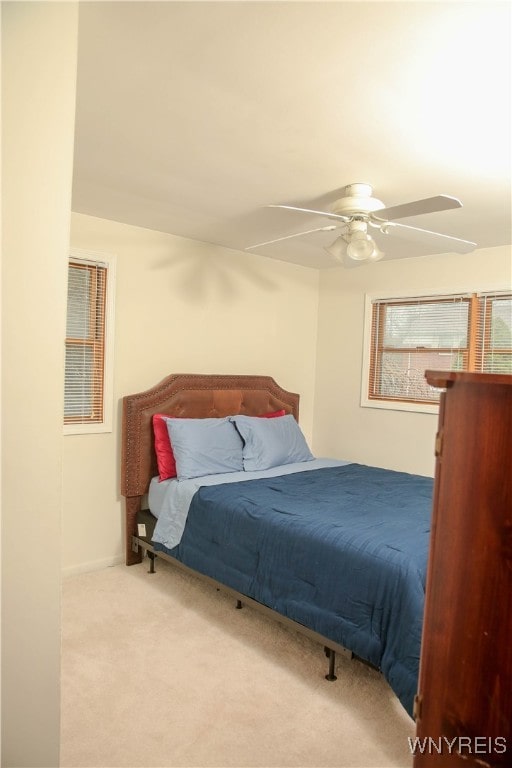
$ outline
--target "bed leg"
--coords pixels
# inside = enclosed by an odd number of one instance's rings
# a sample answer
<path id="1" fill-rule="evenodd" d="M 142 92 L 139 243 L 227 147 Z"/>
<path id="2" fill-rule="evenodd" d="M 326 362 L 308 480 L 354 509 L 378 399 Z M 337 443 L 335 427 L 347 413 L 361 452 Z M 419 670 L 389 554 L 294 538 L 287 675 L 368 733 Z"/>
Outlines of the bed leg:
<path id="1" fill-rule="evenodd" d="M 126 497 L 125 503 L 126 525 L 126 564 L 128 566 L 142 562 L 143 549 L 133 540 L 137 532 L 137 525 L 136 521 L 138 512 L 141 507 L 141 496 L 134 497 Z"/>
<path id="2" fill-rule="evenodd" d="M 236 609 L 242 609 L 242 604 L 241 600 L 238 599 L 236 605 Z"/>
<path id="3" fill-rule="evenodd" d="M 337 676 L 334 674 L 335 664 L 335 660 L 336 654 L 334 650 L 326 647 L 325 652 L 329 659 L 329 670 L 327 675 L 325 675 L 325 679 L 329 681 L 333 681 L 337 680 Z"/>
<path id="4" fill-rule="evenodd" d="M 156 556 L 153 552 L 147 551 L 147 555 L 150 561 L 150 568 L 148 572 L 152 574 L 156 573 L 155 572 L 155 562 Z"/>

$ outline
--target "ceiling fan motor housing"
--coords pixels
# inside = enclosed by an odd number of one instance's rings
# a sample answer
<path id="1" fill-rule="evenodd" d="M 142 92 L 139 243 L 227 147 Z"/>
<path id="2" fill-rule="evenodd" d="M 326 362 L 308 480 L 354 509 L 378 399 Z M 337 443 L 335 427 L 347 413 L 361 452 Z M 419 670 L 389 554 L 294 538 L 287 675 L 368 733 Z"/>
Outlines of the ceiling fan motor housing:
<path id="1" fill-rule="evenodd" d="M 344 188 L 345 196 L 335 201 L 331 207 L 332 212 L 338 215 L 352 216 L 357 215 L 367 216 L 374 211 L 384 208 L 384 202 L 372 197 L 372 188 L 369 184 L 355 183 L 347 186 Z"/>

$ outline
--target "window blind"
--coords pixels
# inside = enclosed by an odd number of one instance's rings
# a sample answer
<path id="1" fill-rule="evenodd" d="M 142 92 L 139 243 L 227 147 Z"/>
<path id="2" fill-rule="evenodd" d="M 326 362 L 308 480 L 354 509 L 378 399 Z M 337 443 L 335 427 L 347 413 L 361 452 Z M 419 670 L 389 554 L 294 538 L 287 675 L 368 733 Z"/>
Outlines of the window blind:
<path id="1" fill-rule="evenodd" d="M 512 293 L 486 293 L 478 295 L 477 340 L 477 348 L 474 367 L 476 371 L 487 373 L 501 373 L 508 374 L 512 373 Z"/>
<path id="2" fill-rule="evenodd" d="M 68 269 L 68 289 L 65 370 L 64 424 L 87 424 L 100 423 L 103 419 L 105 342 L 105 326 L 107 271 L 107 265 L 99 262 L 90 262 L 71 258 Z"/>
<path id="3" fill-rule="evenodd" d="M 463 369 L 467 363 L 469 338 L 470 299 L 465 296 L 455 296 L 447 298 L 422 298 L 391 301 L 374 301 L 372 321 L 372 348 L 370 361 L 369 398 L 436 403 L 439 399 L 439 391 L 429 386 L 424 377 L 425 370 L 431 368 L 444 370 Z"/>

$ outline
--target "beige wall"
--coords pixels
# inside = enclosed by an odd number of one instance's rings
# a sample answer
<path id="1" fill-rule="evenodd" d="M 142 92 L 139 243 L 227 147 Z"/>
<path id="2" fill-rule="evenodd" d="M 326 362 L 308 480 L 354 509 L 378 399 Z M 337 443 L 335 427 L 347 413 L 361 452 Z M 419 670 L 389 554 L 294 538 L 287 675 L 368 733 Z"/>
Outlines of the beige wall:
<path id="1" fill-rule="evenodd" d="M 2 3 L 2 162 L 3 207 L 2 302 L 2 766 L 55 766 L 59 765 L 60 675 L 60 538 L 62 446 L 63 365 L 73 150 L 78 11 L 76 3 Z"/>
<path id="2" fill-rule="evenodd" d="M 78 214 L 72 214 L 72 247 L 116 254 L 116 289 L 114 387 L 114 430 L 109 434 L 64 436 L 63 568 L 66 573 L 119 561 L 123 552 L 122 507 L 119 490 L 120 401 L 123 395 L 141 391 L 174 372 L 266 374 L 273 376 L 281 386 L 301 393 L 301 424 L 308 439 L 312 436 L 318 303 L 318 271 L 245 253 L 232 251 L 166 234 Z"/>
<path id="3" fill-rule="evenodd" d="M 402 294 L 423 295 L 440 290 L 450 292 L 469 290 L 511 288 L 511 247 L 503 247 L 476 251 L 467 255 L 432 256 L 413 259 L 386 261 L 349 270 L 339 269 L 323 271 L 320 278 L 319 333 L 317 358 L 314 421 L 314 447 L 317 454 L 328 455 L 383 467 L 432 476 L 434 469 L 433 445 L 437 422 L 437 415 L 360 407 L 365 293 L 382 293 L 389 296 Z"/>

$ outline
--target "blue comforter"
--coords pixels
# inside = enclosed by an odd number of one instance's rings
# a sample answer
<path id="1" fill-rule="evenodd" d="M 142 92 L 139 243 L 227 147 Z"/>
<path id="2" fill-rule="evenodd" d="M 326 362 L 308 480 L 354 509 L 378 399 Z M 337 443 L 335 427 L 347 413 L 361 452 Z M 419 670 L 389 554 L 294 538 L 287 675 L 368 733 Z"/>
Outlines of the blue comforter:
<path id="1" fill-rule="evenodd" d="M 410 715 L 417 687 L 433 482 L 430 478 L 355 464 L 269 478 L 199 488 L 192 501 L 181 544 L 167 552 L 183 563 L 256 600 L 344 646 L 379 668 Z"/>

